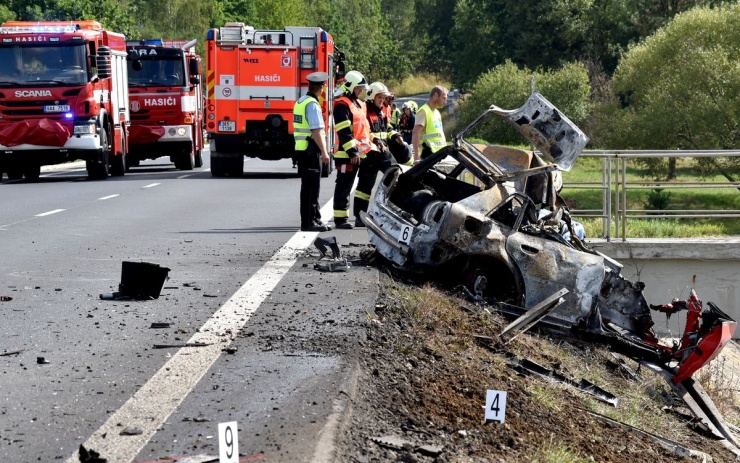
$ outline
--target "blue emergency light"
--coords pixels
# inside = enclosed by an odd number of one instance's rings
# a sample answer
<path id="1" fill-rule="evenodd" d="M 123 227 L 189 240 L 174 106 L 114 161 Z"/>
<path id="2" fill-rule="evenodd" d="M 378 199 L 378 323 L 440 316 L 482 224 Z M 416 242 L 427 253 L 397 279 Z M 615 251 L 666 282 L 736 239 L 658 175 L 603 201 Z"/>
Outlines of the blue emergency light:
<path id="1" fill-rule="evenodd" d="M 73 113 L 69 112 L 70 113 L 65 113 L 64 115 L 65 119 L 73 119 L 74 116 Z"/>
<path id="2" fill-rule="evenodd" d="M 143 45 L 148 46 L 160 46 L 160 47 L 164 45 L 162 39 L 146 39 L 148 40 L 143 40 Z"/>

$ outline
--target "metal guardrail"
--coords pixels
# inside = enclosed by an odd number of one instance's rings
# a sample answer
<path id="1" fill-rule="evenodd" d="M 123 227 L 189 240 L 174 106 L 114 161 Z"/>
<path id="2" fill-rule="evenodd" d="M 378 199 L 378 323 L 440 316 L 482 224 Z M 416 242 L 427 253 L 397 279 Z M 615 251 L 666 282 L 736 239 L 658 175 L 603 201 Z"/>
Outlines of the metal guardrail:
<path id="1" fill-rule="evenodd" d="M 602 159 L 602 182 L 583 182 L 569 183 L 563 188 L 572 189 L 596 189 L 602 191 L 602 209 L 571 209 L 571 214 L 576 217 L 589 218 L 602 218 L 603 226 L 603 236 L 608 242 L 612 238 L 620 238 L 626 242 L 626 229 L 628 219 L 645 219 L 712 218 L 740 218 L 740 210 L 707 210 L 703 209 L 689 210 L 667 210 L 627 209 L 627 190 L 662 190 L 695 188 L 731 188 L 740 189 L 740 182 L 681 182 L 646 180 L 627 180 L 627 163 L 631 160 L 643 158 L 666 158 L 733 157 L 740 156 L 740 150 L 619 150 L 584 150 L 580 157 L 593 157 Z M 612 237 L 612 222 L 616 231 Z"/>

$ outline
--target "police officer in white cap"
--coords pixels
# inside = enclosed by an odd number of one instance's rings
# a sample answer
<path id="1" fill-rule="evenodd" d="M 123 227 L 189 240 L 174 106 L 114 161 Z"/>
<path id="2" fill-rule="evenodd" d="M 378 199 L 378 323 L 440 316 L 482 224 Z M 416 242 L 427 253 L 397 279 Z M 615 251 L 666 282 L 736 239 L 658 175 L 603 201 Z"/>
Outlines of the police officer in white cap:
<path id="1" fill-rule="evenodd" d="M 326 129 L 321 110 L 319 99 L 330 76 L 324 72 L 315 72 L 307 75 L 308 87 L 308 93 L 300 98 L 294 106 L 293 115 L 293 120 L 296 157 L 298 164 L 298 171 L 301 178 L 300 203 L 301 230 L 318 232 L 329 231 L 331 227 L 321 221 L 318 201 L 321 175 L 321 164 L 328 164 L 330 160 L 326 145 Z"/>

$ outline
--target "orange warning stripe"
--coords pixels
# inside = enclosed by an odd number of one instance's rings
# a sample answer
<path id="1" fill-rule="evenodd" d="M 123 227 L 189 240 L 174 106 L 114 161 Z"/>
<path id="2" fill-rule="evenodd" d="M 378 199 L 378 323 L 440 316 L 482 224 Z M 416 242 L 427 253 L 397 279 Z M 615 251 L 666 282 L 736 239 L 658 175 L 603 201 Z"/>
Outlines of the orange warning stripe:
<path id="1" fill-rule="evenodd" d="M 207 73 L 206 83 L 207 87 L 207 99 L 211 100 L 214 98 L 215 84 L 215 70 L 208 70 Z"/>

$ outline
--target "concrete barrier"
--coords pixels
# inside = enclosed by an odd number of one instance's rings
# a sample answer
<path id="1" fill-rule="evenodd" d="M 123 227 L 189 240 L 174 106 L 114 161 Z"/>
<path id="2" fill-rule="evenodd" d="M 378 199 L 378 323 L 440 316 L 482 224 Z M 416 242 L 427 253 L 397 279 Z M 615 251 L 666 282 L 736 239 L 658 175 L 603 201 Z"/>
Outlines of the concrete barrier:
<path id="1" fill-rule="evenodd" d="M 740 321 L 740 238 L 726 238 L 678 239 L 630 239 L 626 241 L 610 241 L 595 239 L 590 239 L 586 242 L 595 249 L 619 261 L 624 267 L 622 274 L 632 281 L 641 281 L 646 284 L 644 294 L 649 304 L 660 304 L 669 303 L 673 298 L 686 299 L 691 288 L 695 289 L 699 297 L 705 303 L 710 300 L 736 321 Z M 686 318 L 684 313 L 676 314 L 666 323 L 664 315 L 654 312 L 655 330 L 661 337 L 666 335 L 679 336 L 682 332 Z M 740 339 L 740 329 L 735 334 L 734 340 Z"/>

